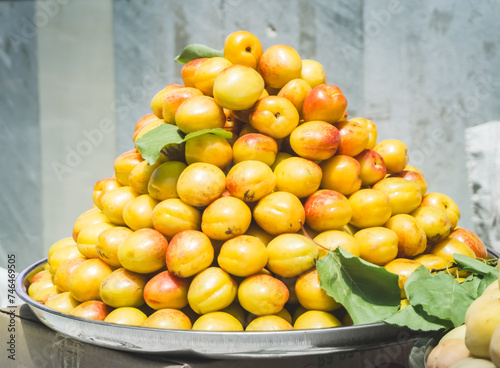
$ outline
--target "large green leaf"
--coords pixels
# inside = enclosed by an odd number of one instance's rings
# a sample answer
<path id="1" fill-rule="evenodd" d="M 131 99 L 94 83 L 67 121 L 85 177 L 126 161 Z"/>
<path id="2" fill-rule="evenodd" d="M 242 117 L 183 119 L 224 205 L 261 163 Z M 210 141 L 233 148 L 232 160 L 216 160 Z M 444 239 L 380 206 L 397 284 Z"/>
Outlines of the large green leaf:
<path id="1" fill-rule="evenodd" d="M 464 322 L 466 312 L 470 304 L 474 301 L 474 297 L 466 288 L 462 287 L 454 277 L 444 272 L 435 274 L 431 274 L 427 268 L 421 266 L 411 274 L 405 284 L 405 289 L 407 297 L 413 307 L 419 306 L 428 314 L 437 318 L 451 321 L 455 327 L 461 326 Z"/>
<path id="2" fill-rule="evenodd" d="M 402 327 L 407 327 L 416 331 L 439 331 L 437 330 L 452 328 L 453 326 L 452 322 L 428 315 L 422 308 L 416 307 L 410 305 L 384 320 L 386 323 Z"/>
<path id="3" fill-rule="evenodd" d="M 161 124 L 160 126 L 148 132 L 143 136 L 136 140 L 136 144 L 143 158 L 151 165 L 155 163 L 160 156 L 162 149 L 166 146 L 174 144 L 180 144 L 192 138 L 207 134 L 213 134 L 228 139 L 232 138 L 232 133 L 220 128 L 199 130 L 186 135 L 174 125 L 168 124 Z"/>
<path id="4" fill-rule="evenodd" d="M 339 247 L 316 262 L 320 280 L 320 285 L 326 292 L 330 296 L 345 307 L 355 324 L 363 324 L 381 321 L 397 312 L 400 306 L 400 297 L 401 291 L 398 285 L 398 276 L 381 267 L 362 260 Z"/>
<path id="5" fill-rule="evenodd" d="M 142 156 L 148 163 L 150 165 L 154 164 L 158 159 L 160 157 L 161 151 L 167 144 L 181 144 L 184 140 L 184 134 L 175 125 L 167 124 L 161 124 L 160 126 L 148 132 L 138 139 L 136 141 L 136 145 Z"/>
<path id="6" fill-rule="evenodd" d="M 499 277 L 498 269 L 479 260 L 475 259 L 459 254 L 454 254 L 454 260 L 457 264 L 460 269 L 470 272 L 477 275 L 481 276 L 477 291 L 478 295 L 476 296 L 480 296 L 487 287 L 492 283 L 497 281 Z"/>
<path id="7" fill-rule="evenodd" d="M 484 290 L 483 287 L 483 280 L 480 278 L 476 276 L 472 275 L 469 275 L 465 280 L 460 283 L 461 287 L 463 288 L 475 299 L 481 295 Z"/>
<path id="8" fill-rule="evenodd" d="M 483 276 L 487 276 L 498 277 L 498 269 L 483 262 L 477 259 L 471 258 L 467 256 L 461 254 L 455 253 L 453 256 L 454 260 L 457 264 L 459 268 L 466 271 L 475 273 L 479 274 Z"/>
<path id="9" fill-rule="evenodd" d="M 184 64 L 196 59 L 202 58 L 223 57 L 224 55 L 223 50 L 217 50 L 205 45 L 199 44 L 191 44 L 184 48 L 180 54 L 176 56 L 175 61 Z"/>

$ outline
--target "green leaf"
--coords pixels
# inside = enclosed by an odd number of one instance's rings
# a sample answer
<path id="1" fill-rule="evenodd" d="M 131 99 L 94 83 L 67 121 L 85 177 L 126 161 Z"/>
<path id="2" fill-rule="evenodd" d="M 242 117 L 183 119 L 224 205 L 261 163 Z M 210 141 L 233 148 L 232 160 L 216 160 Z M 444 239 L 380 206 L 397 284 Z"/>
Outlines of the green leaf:
<path id="1" fill-rule="evenodd" d="M 192 138 L 207 134 L 213 134 L 228 139 L 232 138 L 232 133 L 220 128 L 199 130 L 186 135 L 174 125 L 168 124 L 161 124 L 160 126 L 148 132 L 143 136 L 136 140 L 136 144 L 142 156 L 148 163 L 150 165 L 154 164 L 160 156 L 162 149 L 166 146 L 173 144 L 180 144 Z"/>
<path id="2" fill-rule="evenodd" d="M 404 287 L 406 293 L 408 287 L 413 281 L 425 279 L 432 277 L 432 275 L 428 269 L 425 267 L 421 266 L 416 269 L 416 270 L 412 272 L 406 281 Z"/>
<path id="3" fill-rule="evenodd" d="M 454 260 L 457 264 L 460 269 L 473 273 L 474 275 L 478 275 L 481 277 L 473 276 L 480 281 L 475 281 L 475 283 L 478 283 L 476 291 L 477 292 L 476 297 L 479 297 L 490 284 L 497 281 L 499 277 L 498 268 L 487 264 L 479 260 L 475 259 L 459 254 L 454 254 Z"/>
<path id="4" fill-rule="evenodd" d="M 460 269 L 476 274 L 481 275 L 483 279 L 489 286 L 493 281 L 498 280 L 499 275 L 497 267 L 491 266 L 479 260 L 475 259 L 459 254 L 454 254 L 454 260 L 457 264 Z"/>
<path id="5" fill-rule="evenodd" d="M 498 277 L 498 269 L 487 264 L 481 261 L 461 254 L 455 253 L 453 256 L 454 260 L 460 268 L 466 271 L 476 273 L 484 276 L 489 275 L 493 275 Z"/>
<path id="6" fill-rule="evenodd" d="M 463 288 L 475 299 L 481 295 L 484 290 L 483 287 L 483 280 L 480 278 L 476 276 L 472 275 L 470 275 L 461 283 L 460 284 L 462 288 Z"/>
<path id="7" fill-rule="evenodd" d="M 497 280 L 493 280 L 484 278 L 480 281 L 477 291 L 477 295 L 478 297 L 481 296 L 488 286 L 492 283 L 496 281 Z"/>
<path id="8" fill-rule="evenodd" d="M 405 284 L 405 289 L 407 297 L 413 307 L 420 306 L 429 315 L 445 320 L 451 321 L 456 328 L 464 323 L 466 311 L 474 298 L 466 288 L 462 287 L 454 277 L 446 273 L 431 274 L 424 266 L 421 266 L 412 273 Z"/>
<path id="9" fill-rule="evenodd" d="M 398 276 L 381 267 L 362 260 L 339 247 L 319 260 L 316 265 L 320 279 L 320 285 L 326 292 L 330 296 L 345 307 L 355 324 L 362 324 L 379 322 L 397 312 L 400 306 L 401 291 L 398 285 Z"/>
<path id="10" fill-rule="evenodd" d="M 402 327 L 407 327 L 415 331 L 437 331 L 443 329 L 448 329 L 453 327 L 453 324 L 449 321 L 440 319 L 429 315 L 421 308 L 410 305 L 384 320 L 385 323 Z"/>
<path id="11" fill-rule="evenodd" d="M 232 133 L 223 129 L 224 128 L 216 128 L 214 129 L 204 129 L 189 133 L 185 136 L 184 141 L 186 141 L 192 138 L 200 136 L 206 134 L 213 134 L 219 136 L 223 138 L 230 139 L 232 138 Z"/>
<path id="12" fill-rule="evenodd" d="M 400 312 L 386 319 L 384 322 L 401 326 L 406 326 L 412 329 L 427 330 L 446 328 L 457 327 L 463 324 L 466 312 L 472 302 L 483 293 L 484 289 L 492 282 L 498 280 L 498 272 L 497 268 L 466 256 L 455 254 L 454 259 L 459 269 L 474 273 L 460 284 L 453 276 L 443 272 L 432 275 L 423 265 L 414 271 L 406 281 L 405 286 L 407 297 L 411 304 Z"/>
<path id="13" fill-rule="evenodd" d="M 178 56 L 176 56 L 175 61 L 184 64 L 196 59 L 202 58 L 223 57 L 224 55 L 223 50 L 217 50 L 201 44 L 192 44 L 187 46 L 186 46 Z"/>
<path id="14" fill-rule="evenodd" d="M 136 145 L 142 156 L 148 163 L 150 165 L 154 164 L 158 159 L 160 157 L 161 151 L 167 144 L 180 144 L 184 142 L 184 134 L 175 125 L 167 124 L 161 124 L 160 126 L 148 132 L 143 136 L 136 140 Z"/>

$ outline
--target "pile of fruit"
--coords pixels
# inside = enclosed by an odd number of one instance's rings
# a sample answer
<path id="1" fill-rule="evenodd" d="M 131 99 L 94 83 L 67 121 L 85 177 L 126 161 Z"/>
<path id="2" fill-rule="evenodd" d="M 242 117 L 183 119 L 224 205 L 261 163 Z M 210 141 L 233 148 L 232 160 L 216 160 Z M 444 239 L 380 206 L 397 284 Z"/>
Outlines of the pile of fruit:
<path id="1" fill-rule="evenodd" d="M 28 295 L 51 309 L 76 316 L 114 323 L 172 329 L 251 331 L 336 327 L 360 322 L 323 287 L 324 278 L 315 266 L 318 260 L 341 249 L 395 277 L 397 309 L 406 305 L 404 283 L 421 264 L 430 270 L 453 273 L 454 253 L 473 258 L 487 258 L 486 248 L 473 232 L 457 226 L 461 211 L 445 193 L 427 193 L 427 183 L 421 171 L 408 164 L 407 146 L 397 139 L 377 141 L 377 126 L 367 118 L 347 118 L 347 100 L 339 87 L 327 83 L 322 64 L 301 58 L 292 47 L 277 44 L 263 51 L 260 41 L 249 32 L 239 31 L 228 35 L 221 53 L 202 58 L 205 48 L 194 45 L 181 54 L 183 85 L 170 84 L 156 94 L 151 101 L 151 112 L 137 122 L 133 138 L 136 148 L 120 155 L 114 162 L 114 176 L 100 180 L 94 186 L 93 198 L 95 206 L 77 217 L 72 236 L 54 243 L 49 251 L 47 269 L 32 277 Z"/>

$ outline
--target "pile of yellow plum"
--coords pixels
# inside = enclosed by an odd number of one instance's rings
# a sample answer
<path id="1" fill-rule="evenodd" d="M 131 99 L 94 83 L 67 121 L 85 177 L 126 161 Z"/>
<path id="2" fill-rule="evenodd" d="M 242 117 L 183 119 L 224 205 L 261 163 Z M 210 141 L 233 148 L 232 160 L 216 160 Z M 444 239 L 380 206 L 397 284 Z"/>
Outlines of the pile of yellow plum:
<path id="1" fill-rule="evenodd" d="M 169 84 L 152 98 L 151 112 L 137 122 L 133 136 L 136 148 L 118 156 L 114 163 L 114 176 L 97 181 L 92 197 L 95 205 L 76 219 L 71 237 L 63 239 L 50 246 L 47 268 L 32 277 L 28 294 L 35 300 L 59 312 L 112 323 L 170 329 L 241 331 L 325 328 L 352 324 L 346 310 L 321 288 L 316 261 L 338 247 L 398 275 L 404 304 L 404 281 L 420 264 L 432 269 L 446 268 L 455 253 L 482 258 L 486 257 L 486 248 L 473 232 L 457 226 L 461 211 L 446 194 L 427 192 L 427 182 L 419 169 L 408 164 L 407 148 L 403 142 L 393 139 L 377 141 L 377 125 L 364 117 L 347 117 L 347 100 L 339 87 L 327 83 L 324 68 L 317 61 L 304 59 L 290 46 L 277 44 L 264 51 L 259 39 L 245 30 L 229 34 L 224 44 L 223 56 L 193 59 L 182 67 L 182 84 Z M 147 160 L 144 145 L 160 131 L 170 128 L 190 138 L 181 143 L 165 145 L 156 161 Z"/>

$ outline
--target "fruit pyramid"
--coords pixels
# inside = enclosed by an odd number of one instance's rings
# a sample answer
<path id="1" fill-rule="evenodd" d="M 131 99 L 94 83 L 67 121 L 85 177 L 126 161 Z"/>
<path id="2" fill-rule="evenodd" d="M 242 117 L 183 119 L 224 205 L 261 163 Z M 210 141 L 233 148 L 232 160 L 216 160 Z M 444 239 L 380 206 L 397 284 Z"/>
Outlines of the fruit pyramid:
<path id="1" fill-rule="evenodd" d="M 451 198 L 441 193 L 427 193 L 427 183 L 420 169 L 408 165 L 407 146 L 395 138 L 377 142 L 377 127 L 370 119 L 347 117 L 347 100 L 339 87 L 327 83 L 322 64 L 302 58 L 291 46 L 275 45 L 264 51 L 258 38 L 245 30 L 229 34 L 219 57 L 190 57 L 180 71 L 184 85 L 169 84 L 152 98 L 151 111 L 136 123 L 133 139 L 136 148 L 118 156 L 114 163 L 114 176 L 96 182 L 93 193 L 94 206 L 76 218 L 72 235 L 50 246 L 47 268 L 32 277 L 28 293 L 33 299 L 59 312 L 112 323 L 170 329 L 225 330 L 242 331 L 322 328 L 353 324 L 347 310 L 321 287 L 316 261 L 339 247 L 357 257 L 398 275 L 404 305 L 404 282 L 421 264 L 431 270 L 446 269 L 456 253 L 473 258 L 487 258 L 486 248 L 473 232 L 457 226 L 461 212 Z"/>

